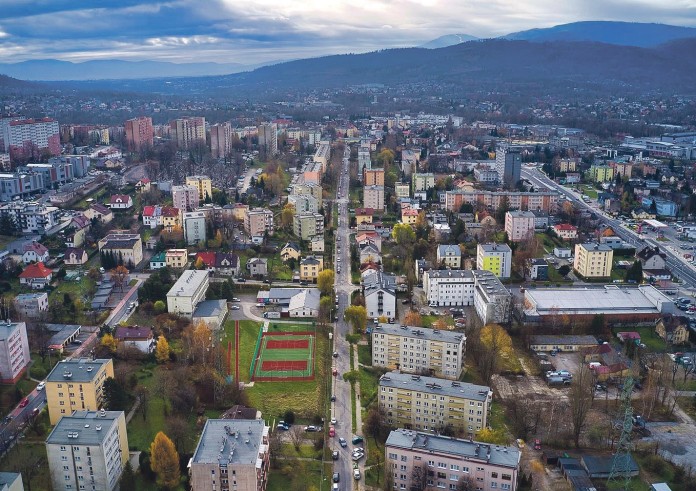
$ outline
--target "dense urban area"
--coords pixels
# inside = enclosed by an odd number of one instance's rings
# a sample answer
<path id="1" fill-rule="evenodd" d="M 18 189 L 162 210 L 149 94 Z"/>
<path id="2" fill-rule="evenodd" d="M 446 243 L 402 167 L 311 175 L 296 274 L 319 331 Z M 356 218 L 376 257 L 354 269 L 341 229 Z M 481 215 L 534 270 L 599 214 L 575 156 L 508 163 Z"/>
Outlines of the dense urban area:
<path id="1" fill-rule="evenodd" d="M 652 94 L 627 97 L 589 93 L 565 98 L 560 92 L 533 98 L 494 92 L 454 96 L 451 84 L 356 84 L 338 89 L 292 88 L 249 99 L 139 92 L 132 81 L 127 92 L 65 85 L 59 91 L 14 80 L 0 94 L 0 490 L 237 490 L 241 491 L 432 490 L 468 491 L 605 490 L 686 491 L 696 489 L 696 129 L 694 96 Z M 175 82 L 184 88 L 196 83 L 193 77 Z"/>

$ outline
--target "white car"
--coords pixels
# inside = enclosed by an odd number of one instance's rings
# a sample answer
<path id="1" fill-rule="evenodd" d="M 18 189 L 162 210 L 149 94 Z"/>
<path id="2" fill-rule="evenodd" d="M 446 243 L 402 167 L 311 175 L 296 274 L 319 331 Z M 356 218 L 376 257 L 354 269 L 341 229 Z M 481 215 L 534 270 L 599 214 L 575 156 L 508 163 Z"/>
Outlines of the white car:
<path id="1" fill-rule="evenodd" d="M 44 380 L 37 385 L 36 389 L 40 391 L 44 389 L 46 384 L 45 384 Z"/>

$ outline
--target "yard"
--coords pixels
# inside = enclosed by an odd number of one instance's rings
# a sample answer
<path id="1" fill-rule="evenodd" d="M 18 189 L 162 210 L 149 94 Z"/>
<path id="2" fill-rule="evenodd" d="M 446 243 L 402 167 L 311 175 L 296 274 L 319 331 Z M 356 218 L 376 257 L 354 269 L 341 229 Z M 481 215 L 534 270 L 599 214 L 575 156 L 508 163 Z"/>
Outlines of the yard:
<path id="1" fill-rule="evenodd" d="M 267 486 L 267 491 L 302 491 L 312 489 L 322 491 L 327 491 L 331 490 L 332 462 L 325 462 L 323 465 L 324 469 L 322 474 L 322 463 L 319 461 L 314 461 L 290 459 L 285 461 L 281 460 L 278 469 L 271 469 Z"/>
<path id="2" fill-rule="evenodd" d="M 655 332 L 654 328 L 647 326 L 642 327 L 622 328 L 613 328 L 612 332 L 615 336 L 617 332 L 628 331 L 634 331 L 639 333 L 641 338 L 641 343 L 645 344 L 647 351 L 656 352 L 667 352 L 667 345 Z"/>

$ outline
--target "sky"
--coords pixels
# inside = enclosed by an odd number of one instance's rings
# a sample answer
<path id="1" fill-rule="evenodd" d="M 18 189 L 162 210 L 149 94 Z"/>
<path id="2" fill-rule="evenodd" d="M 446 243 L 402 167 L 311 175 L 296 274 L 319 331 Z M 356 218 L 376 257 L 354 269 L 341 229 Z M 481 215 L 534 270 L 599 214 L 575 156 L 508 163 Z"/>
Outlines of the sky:
<path id="1" fill-rule="evenodd" d="M 27 60 L 52 58 L 75 62 L 102 59 L 171 61 L 179 63 L 209 61 L 224 63 L 253 64 L 338 53 L 356 53 L 385 48 L 415 46 L 445 34 L 465 33 L 480 37 L 493 37 L 517 31 L 585 20 L 610 20 L 660 23 L 696 27 L 696 0 L 350 0 L 81 0 L 0 0 L 0 62 L 10 63 Z"/>

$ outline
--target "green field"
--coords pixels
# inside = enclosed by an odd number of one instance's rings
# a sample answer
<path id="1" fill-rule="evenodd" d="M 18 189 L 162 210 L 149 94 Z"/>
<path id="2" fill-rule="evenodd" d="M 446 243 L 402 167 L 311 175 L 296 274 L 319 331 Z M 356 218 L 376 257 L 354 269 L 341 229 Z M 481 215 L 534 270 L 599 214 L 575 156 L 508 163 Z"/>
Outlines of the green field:
<path id="1" fill-rule="evenodd" d="M 315 343 L 313 335 L 300 334 L 288 335 L 279 335 L 272 333 L 265 333 L 261 338 L 259 352 L 256 359 L 253 372 L 255 381 L 260 377 L 308 377 L 313 375 L 314 347 Z M 303 346 L 291 346 L 298 343 Z"/>

